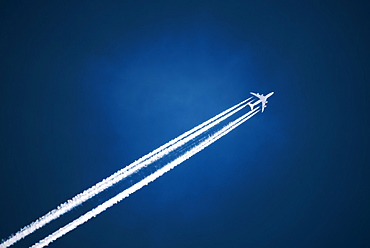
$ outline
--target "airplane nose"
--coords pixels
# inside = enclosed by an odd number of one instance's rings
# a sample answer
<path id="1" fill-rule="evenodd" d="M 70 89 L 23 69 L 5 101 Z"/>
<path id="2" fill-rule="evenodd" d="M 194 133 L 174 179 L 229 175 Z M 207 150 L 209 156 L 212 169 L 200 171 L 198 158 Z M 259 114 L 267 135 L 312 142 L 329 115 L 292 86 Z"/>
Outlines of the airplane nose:
<path id="1" fill-rule="evenodd" d="M 266 95 L 266 99 L 274 94 L 274 92 L 270 92 L 270 93 Z"/>

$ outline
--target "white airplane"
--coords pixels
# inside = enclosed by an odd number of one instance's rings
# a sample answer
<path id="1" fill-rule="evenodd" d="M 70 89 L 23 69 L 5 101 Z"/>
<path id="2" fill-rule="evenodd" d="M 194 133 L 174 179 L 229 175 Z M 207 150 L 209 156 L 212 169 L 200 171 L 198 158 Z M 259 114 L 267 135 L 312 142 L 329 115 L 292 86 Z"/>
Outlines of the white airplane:
<path id="1" fill-rule="evenodd" d="M 256 105 L 261 102 L 262 104 L 262 112 L 263 112 L 265 107 L 267 107 L 266 105 L 267 101 L 268 103 L 267 98 L 274 94 L 274 92 L 272 92 L 268 94 L 265 96 L 261 94 L 251 92 L 249 92 L 253 95 L 259 98 L 260 99 L 253 103 L 248 103 L 248 104 L 251 108 L 251 110 L 253 110 L 255 105 Z"/>

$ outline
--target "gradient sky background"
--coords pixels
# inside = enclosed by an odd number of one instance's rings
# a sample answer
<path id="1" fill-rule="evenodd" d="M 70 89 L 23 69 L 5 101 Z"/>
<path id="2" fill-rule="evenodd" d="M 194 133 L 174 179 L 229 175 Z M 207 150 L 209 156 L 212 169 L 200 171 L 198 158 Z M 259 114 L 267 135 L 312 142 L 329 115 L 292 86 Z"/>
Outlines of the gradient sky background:
<path id="1" fill-rule="evenodd" d="M 0 238 L 6 238 L 53 208 L 138 158 L 209 118 L 248 97 L 250 91 L 262 93 L 274 92 L 264 113 L 260 113 L 208 148 L 127 199 L 55 242 L 51 247 L 370 247 L 370 207 L 368 110 L 370 41 L 369 2 L 356 1 L 263 1 L 59 1 L 1 1 L 0 9 Z"/>

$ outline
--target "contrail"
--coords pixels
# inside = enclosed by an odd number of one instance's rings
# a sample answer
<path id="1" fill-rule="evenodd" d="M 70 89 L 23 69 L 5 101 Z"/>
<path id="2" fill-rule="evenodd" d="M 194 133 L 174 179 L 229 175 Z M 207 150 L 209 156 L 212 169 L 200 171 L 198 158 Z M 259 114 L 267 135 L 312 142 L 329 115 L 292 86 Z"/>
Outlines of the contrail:
<path id="1" fill-rule="evenodd" d="M 56 231 L 45 238 L 41 240 L 29 248 L 42 248 L 76 228 L 114 205 L 122 200 L 151 182 L 152 182 L 173 168 L 191 157 L 205 148 L 225 135 L 234 129 L 259 112 L 259 106 L 235 120 L 231 122 L 215 133 L 182 155 L 137 183 L 93 209 L 78 218 L 66 225 Z"/>
<path id="2" fill-rule="evenodd" d="M 65 202 L 30 224 L 24 227 L 19 231 L 0 244 L 0 248 L 6 248 L 10 246 L 54 220 L 103 191 L 144 167 L 159 159 L 206 131 L 245 107 L 248 103 L 247 102 L 252 98 L 250 97 L 217 115 L 163 145 L 144 156 L 122 169 L 86 190 Z"/>

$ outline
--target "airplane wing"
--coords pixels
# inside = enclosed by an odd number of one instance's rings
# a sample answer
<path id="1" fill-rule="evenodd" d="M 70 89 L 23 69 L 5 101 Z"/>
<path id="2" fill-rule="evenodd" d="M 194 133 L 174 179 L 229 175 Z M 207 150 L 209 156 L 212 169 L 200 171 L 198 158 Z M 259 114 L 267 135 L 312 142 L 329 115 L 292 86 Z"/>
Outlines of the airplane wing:
<path id="1" fill-rule="evenodd" d="M 261 96 L 257 93 L 250 92 L 250 94 L 251 94 L 259 98 Z"/>

